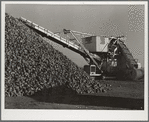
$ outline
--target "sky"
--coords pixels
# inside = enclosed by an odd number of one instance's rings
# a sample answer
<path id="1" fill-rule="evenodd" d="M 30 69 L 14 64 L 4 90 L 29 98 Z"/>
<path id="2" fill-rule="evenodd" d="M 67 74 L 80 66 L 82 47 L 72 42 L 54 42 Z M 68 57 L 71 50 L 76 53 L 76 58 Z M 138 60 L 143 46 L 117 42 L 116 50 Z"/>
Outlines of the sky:
<path id="1" fill-rule="evenodd" d="M 124 35 L 127 39 L 125 42 L 127 46 L 132 53 L 135 59 L 139 59 L 138 60 L 142 65 L 143 67 L 144 63 L 144 6 L 142 5 L 80 5 L 55 5 L 43 4 L 45 5 L 39 4 L 7 4 L 5 7 L 5 12 L 8 13 L 14 17 L 23 17 L 49 30 L 53 32 L 58 32 L 63 30 L 64 28 L 67 29 L 83 32 L 91 33 L 97 35 L 117 36 Z M 83 57 L 76 53 L 66 48 L 61 47 L 63 46 L 56 45 L 55 48 L 62 52 L 70 59 L 74 62 L 79 66 L 83 67 L 86 63 L 87 64 Z"/>

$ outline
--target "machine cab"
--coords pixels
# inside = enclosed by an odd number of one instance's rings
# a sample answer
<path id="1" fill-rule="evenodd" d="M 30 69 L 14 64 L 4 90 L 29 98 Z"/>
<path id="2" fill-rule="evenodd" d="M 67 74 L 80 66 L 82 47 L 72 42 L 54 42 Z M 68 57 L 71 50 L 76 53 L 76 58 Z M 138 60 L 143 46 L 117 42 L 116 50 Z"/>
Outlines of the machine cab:
<path id="1" fill-rule="evenodd" d="M 90 65 L 90 75 L 92 75 L 96 74 L 96 66 L 94 65 Z"/>

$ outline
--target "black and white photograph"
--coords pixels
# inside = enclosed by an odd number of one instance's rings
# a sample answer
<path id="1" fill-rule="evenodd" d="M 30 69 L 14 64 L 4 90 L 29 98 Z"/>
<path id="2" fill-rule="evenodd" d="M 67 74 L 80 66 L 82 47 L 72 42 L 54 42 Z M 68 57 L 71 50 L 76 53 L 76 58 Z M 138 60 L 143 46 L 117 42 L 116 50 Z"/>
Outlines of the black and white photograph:
<path id="1" fill-rule="evenodd" d="M 103 2 L 79 1 L 81 2 L 56 1 L 50 2 L 34 1 L 30 2 L 12 1 L 3 1 L 1 4 L 1 58 L 1 102 L 2 120 L 97 120 L 134 120 L 148 120 L 148 3 L 145 1 L 140 1 Z"/>

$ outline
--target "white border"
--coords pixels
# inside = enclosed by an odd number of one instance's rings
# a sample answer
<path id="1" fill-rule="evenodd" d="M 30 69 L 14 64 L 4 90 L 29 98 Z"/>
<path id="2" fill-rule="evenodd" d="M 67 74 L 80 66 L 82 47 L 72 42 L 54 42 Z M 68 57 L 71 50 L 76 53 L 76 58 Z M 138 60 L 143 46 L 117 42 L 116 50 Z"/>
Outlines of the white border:
<path id="1" fill-rule="evenodd" d="M 146 4 L 147 6 L 147 2 L 141 1 L 130 1 L 132 2 L 124 1 L 119 1 L 121 2 L 114 1 L 110 2 L 112 1 L 105 1 L 99 2 L 91 1 L 93 2 L 89 1 L 81 1 L 77 2 L 71 1 L 67 2 L 69 1 L 62 1 L 64 2 L 60 1 L 6 1 L 1 3 L 8 4 L 47 4 L 51 5 L 49 4 L 54 5 L 129 5 L 127 4 L 131 5 L 135 5 L 133 4 L 138 5 L 142 5 L 140 4 L 144 5 Z"/>
<path id="2" fill-rule="evenodd" d="M 2 25 L 1 32 L 1 60 L 1 69 L 2 67 L 1 74 L 1 111 L 2 115 L 1 116 L 2 120 L 121 120 L 134 120 L 138 121 L 145 120 L 143 121 L 148 120 L 148 3 L 143 1 L 135 2 L 125 2 L 127 1 L 119 2 L 108 2 L 110 1 L 104 2 L 90 2 L 86 1 L 80 2 L 63 2 L 59 1 L 55 2 L 41 2 L 37 1 L 32 2 L 20 1 L 22 2 L 14 1 L 8 1 L 6 2 L 1 2 L 1 21 Z M 8 109 L 4 109 L 4 70 L 5 64 L 4 66 L 5 60 L 5 46 L 4 42 L 5 28 L 5 5 L 7 4 L 36 4 L 65 5 L 114 5 L 126 5 L 131 4 L 140 5 L 145 5 L 145 41 L 144 45 L 145 49 L 145 58 L 144 62 L 145 66 L 145 86 L 144 84 L 145 92 L 145 105 L 144 110 L 137 110 L 133 111 L 133 110 L 128 111 L 120 110 L 71 110 L 32 110 Z"/>

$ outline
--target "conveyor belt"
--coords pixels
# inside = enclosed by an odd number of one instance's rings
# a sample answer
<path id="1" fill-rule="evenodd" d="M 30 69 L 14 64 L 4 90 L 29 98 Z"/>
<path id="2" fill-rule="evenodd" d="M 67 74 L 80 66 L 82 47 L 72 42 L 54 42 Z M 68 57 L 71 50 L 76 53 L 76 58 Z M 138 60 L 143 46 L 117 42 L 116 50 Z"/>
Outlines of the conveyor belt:
<path id="1" fill-rule="evenodd" d="M 59 44 L 72 50 L 78 53 L 83 55 L 84 53 L 84 51 L 82 50 L 80 45 L 75 43 L 60 36 L 56 34 L 55 34 L 52 32 L 34 23 L 22 17 L 20 19 L 22 20 L 24 24 L 25 24 L 29 27 L 31 28 L 44 37 L 45 37 L 53 41 L 54 41 Z"/>
<path id="2" fill-rule="evenodd" d="M 83 48 L 81 47 L 79 43 L 76 43 L 66 39 L 56 34 L 55 34 L 52 32 L 32 22 L 22 17 L 20 18 L 23 22 L 23 23 L 38 33 L 42 36 L 47 38 L 65 47 L 66 47 L 71 50 L 77 53 L 78 53 L 84 57 L 87 57 L 87 55 Z M 97 56 L 98 55 L 92 54 L 90 53 L 91 58 L 94 58 L 98 60 L 101 58 Z"/>

